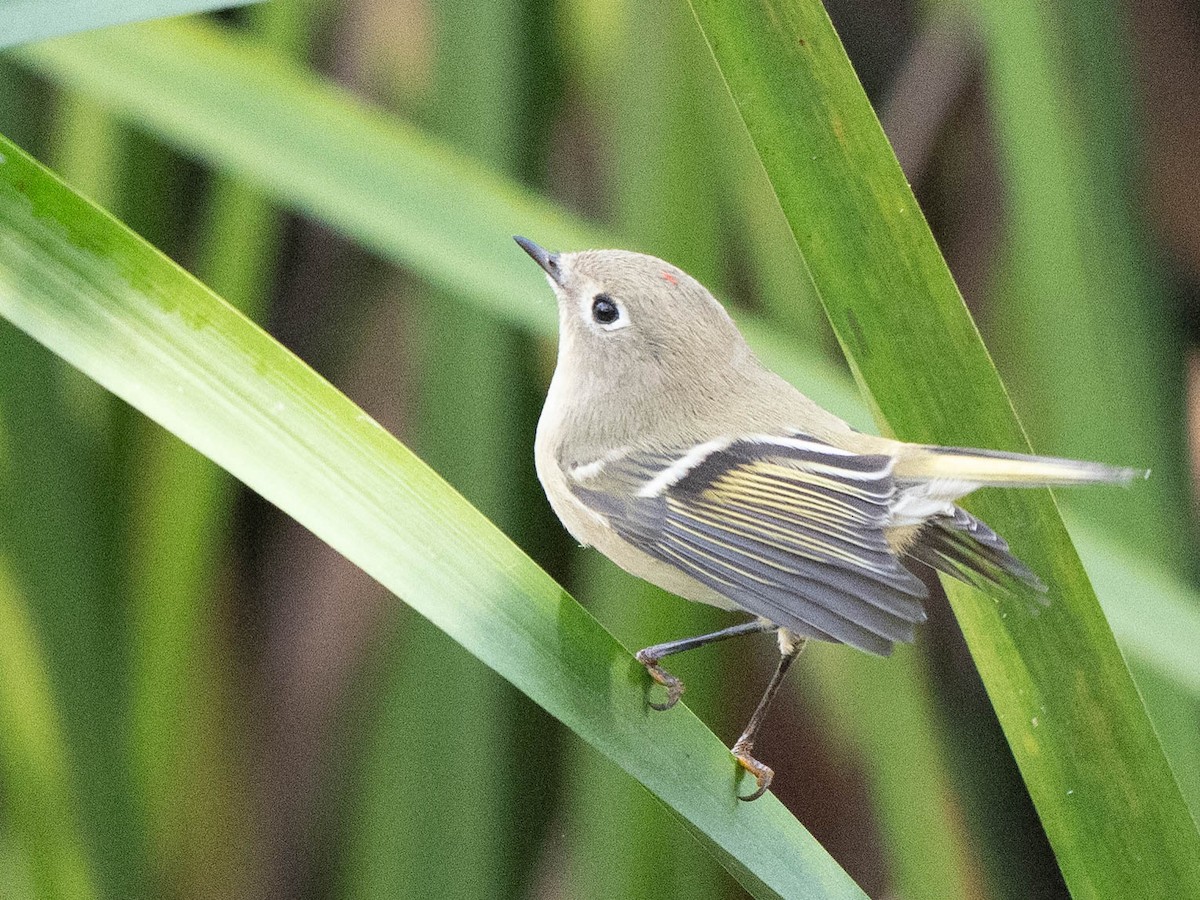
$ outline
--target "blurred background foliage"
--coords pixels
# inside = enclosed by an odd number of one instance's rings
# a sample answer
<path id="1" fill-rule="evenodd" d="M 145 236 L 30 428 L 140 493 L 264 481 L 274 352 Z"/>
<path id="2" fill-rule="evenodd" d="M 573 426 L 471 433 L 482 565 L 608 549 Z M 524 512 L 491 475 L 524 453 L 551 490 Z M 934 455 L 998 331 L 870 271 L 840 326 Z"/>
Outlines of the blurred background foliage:
<path id="1" fill-rule="evenodd" d="M 0 896 L 35 897 L 47 865 L 86 897 L 741 897 L 741 888 L 647 792 L 318 540 L 11 327 L 0 322 L 0 634 L 25 634 L 42 659 L 5 656 L 0 674 L 0 734 L 20 742 L 23 726 L 59 732 L 63 754 L 41 765 L 70 773 L 72 796 L 41 797 L 41 816 L 18 796 L 30 773 L 0 771 Z M 1196 418 L 1196 297 L 1200 266 L 1200 17 L 1184 0 L 1151 0 L 1136 7 L 1100 0 L 908 3 L 834 0 L 827 5 L 1039 450 L 1153 467 L 1155 478 L 1131 491 L 1064 494 L 1062 500 L 1111 552 L 1162 579 L 1194 620 Z M 174 95 L 157 119 L 113 111 L 119 90 L 83 91 L 70 66 L 31 49 L 0 56 L 0 129 L 256 319 L 411 446 L 573 592 L 629 647 L 696 632 L 727 620 L 642 585 L 568 542 L 532 476 L 533 430 L 553 361 L 553 340 L 527 316 L 469 301 L 447 286 L 474 276 L 395 264 L 383 224 L 323 212 L 355 197 L 305 203 L 244 180 L 187 133 L 205 128 L 203 103 Z M 235 39 L 249 66 L 302 68 L 447 143 L 484 170 L 556 201 L 625 246 L 668 257 L 810 355 L 841 363 L 775 200 L 686 4 L 636 0 L 275 1 L 208 17 L 193 35 L 198 50 Z M 761 739 L 761 755 L 781 769 L 775 792 L 872 896 L 1015 898 L 1066 895 L 1056 864 L 944 600 L 935 599 L 917 644 L 884 661 L 821 645 L 808 653 Z M 679 659 L 691 707 L 731 741 L 774 662 L 769 642 L 723 645 Z M 1132 666 L 1186 797 L 1200 810 L 1200 687 L 1140 655 Z M 192 37 L 136 31 L 151 81 L 155 51 L 173 54 Z M 38 709 L 18 707 L 2 686 L 15 677 L 31 682 Z M 247 166 L 271 167 L 271 147 L 249 147 Z M 1174 650 L 1176 668 L 1195 670 L 1196 645 Z"/>

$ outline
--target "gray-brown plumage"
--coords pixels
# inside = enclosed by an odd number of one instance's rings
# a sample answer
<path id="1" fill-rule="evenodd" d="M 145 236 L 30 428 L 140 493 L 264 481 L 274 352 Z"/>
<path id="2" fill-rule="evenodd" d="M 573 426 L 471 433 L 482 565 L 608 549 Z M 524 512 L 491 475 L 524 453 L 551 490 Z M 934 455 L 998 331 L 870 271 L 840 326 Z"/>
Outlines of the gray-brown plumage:
<path id="1" fill-rule="evenodd" d="M 887 654 L 896 641 L 912 641 L 914 626 L 924 620 L 925 586 L 909 568 L 920 562 L 970 583 L 1033 593 L 1046 589 L 995 532 L 954 504 L 957 499 L 983 485 L 1038 486 L 1130 481 L 1136 471 L 1083 462 L 989 451 L 915 445 L 857 432 L 760 364 L 721 305 L 691 276 L 655 257 L 615 250 L 553 254 L 520 237 L 517 242 L 544 268 L 558 301 L 560 332 L 558 362 L 537 431 L 536 468 L 552 506 L 572 536 L 604 553 L 626 570 L 686 599 L 751 612 L 766 630 L 777 630 L 784 662 L 734 755 L 759 781 L 758 797 L 770 781 L 770 771 L 749 754 L 756 726 L 791 659 L 809 638 L 846 643 L 873 653 Z M 674 702 L 683 686 L 657 663 L 662 656 L 709 641 L 707 637 L 650 648 L 638 656 Z"/>

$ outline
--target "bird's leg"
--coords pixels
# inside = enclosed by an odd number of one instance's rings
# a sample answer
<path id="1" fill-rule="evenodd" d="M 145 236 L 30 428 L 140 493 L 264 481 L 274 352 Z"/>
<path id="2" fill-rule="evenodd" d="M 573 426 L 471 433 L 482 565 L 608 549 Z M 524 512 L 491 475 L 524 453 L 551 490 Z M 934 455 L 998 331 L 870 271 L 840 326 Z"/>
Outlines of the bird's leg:
<path id="1" fill-rule="evenodd" d="M 664 657 L 700 647 L 723 640 L 743 635 L 775 631 L 777 626 L 763 620 L 755 620 L 704 635 L 662 643 L 638 651 L 636 658 L 646 669 L 652 679 L 667 689 L 667 699 L 665 703 L 648 702 L 651 707 L 660 711 L 669 709 L 677 703 L 684 690 L 683 682 L 659 665 L 659 661 Z"/>
<path id="2" fill-rule="evenodd" d="M 751 753 L 757 733 L 765 719 L 769 706 L 782 683 L 792 663 L 804 648 L 806 640 L 801 639 L 783 651 L 776 669 L 760 701 L 745 730 L 732 748 L 732 753 L 739 765 L 753 775 L 757 783 L 757 789 L 749 795 L 738 795 L 739 800 L 750 801 L 758 799 L 767 791 L 773 778 L 773 770 L 753 757 Z"/>

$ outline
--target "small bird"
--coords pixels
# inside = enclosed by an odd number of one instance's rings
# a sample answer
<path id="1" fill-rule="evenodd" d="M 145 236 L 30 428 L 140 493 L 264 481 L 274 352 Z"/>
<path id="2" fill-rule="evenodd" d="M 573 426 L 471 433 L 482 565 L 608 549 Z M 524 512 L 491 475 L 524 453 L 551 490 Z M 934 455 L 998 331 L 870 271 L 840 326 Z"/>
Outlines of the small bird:
<path id="1" fill-rule="evenodd" d="M 652 707 L 665 711 L 679 701 L 684 684 L 660 664 L 664 657 L 739 635 L 776 632 L 780 654 L 778 666 L 732 755 L 758 784 L 743 800 L 755 800 L 767 790 L 775 773 L 752 755 L 756 733 L 791 664 L 810 639 L 842 643 L 883 656 L 898 642 L 912 642 L 915 625 L 925 621 L 926 586 L 913 572 L 923 564 L 971 584 L 1042 596 L 1047 588 L 992 529 L 954 502 L 983 485 L 1024 487 L 1128 482 L 1144 472 L 1094 463 L 995 451 L 912 444 L 858 432 L 760 363 L 721 304 L 698 281 L 662 259 L 618 249 L 551 253 L 525 237 L 514 238 L 544 271 L 557 298 L 560 328 L 557 364 L 536 432 L 535 465 L 550 504 L 569 532 L 629 572 L 681 597 L 753 615 L 750 621 L 710 634 L 650 646 L 635 655 L 667 697 Z"/>

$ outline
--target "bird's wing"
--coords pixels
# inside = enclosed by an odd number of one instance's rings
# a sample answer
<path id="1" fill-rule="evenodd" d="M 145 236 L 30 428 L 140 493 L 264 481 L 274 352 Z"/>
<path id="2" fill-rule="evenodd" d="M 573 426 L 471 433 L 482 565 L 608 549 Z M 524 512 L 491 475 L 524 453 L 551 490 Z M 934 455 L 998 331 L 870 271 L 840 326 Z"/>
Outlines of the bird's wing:
<path id="1" fill-rule="evenodd" d="M 720 439 L 676 451 L 623 450 L 566 468 L 573 495 L 606 519 L 619 535 L 655 558 L 672 565 L 746 609 L 800 635 L 847 643 L 873 653 L 888 654 L 894 641 L 912 641 L 914 624 L 926 619 L 920 600 L 928 594 L 923 583 L 902 566 L 887 543 L 883 530 L 895 491 L 892 456 L 856 454 L 803 435 Z"/>
<path id="2" fill-rule="evenodd" d="M 959 507 L 953 507 L 950 513 L 929 518 L 924 524 L 919 536 L 906 550 L 909 555 L 935 569 L 982 590 L 996 590 L 1024 599 L 1033 599 L 1040 605 L 1045 605 L 1048 588 L 1035 573 L 1011 552 L 1006 541 L 986 524 Z"/>

